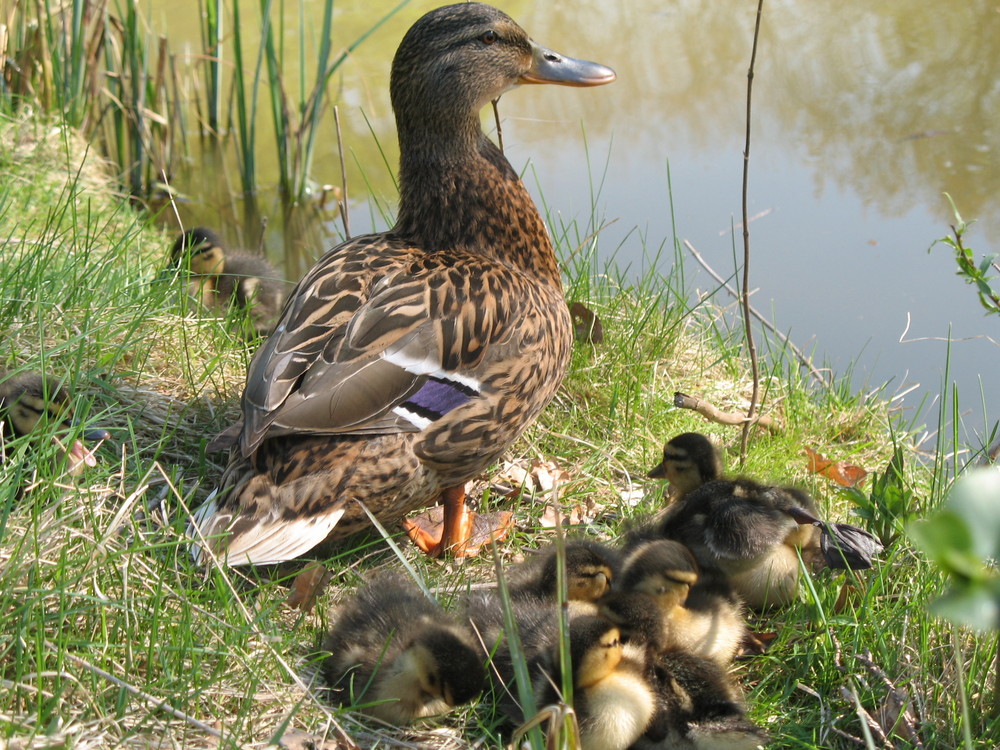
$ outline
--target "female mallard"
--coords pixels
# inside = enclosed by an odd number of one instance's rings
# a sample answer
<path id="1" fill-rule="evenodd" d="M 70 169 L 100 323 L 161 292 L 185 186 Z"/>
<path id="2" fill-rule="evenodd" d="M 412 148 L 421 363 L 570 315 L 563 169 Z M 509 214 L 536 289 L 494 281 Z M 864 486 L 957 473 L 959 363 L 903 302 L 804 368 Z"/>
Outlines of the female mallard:
<path id="1" fill-rule="evenodd" d="M 37 371 L 27 371 L 12 375 L 0 374 L 0 417 L 3 421 L 3 435 L 6 440 L 29 435 L 43 424 L 62 424 L 70 428 L 69 419 L 72 415 L 72 398 L 69 391 L 51 377 Z M 78 475 L 85 466 L 95 466 L 96 462 L 92 454 L 79 440 L 75 440 L 68 449 L 64 450 L 67 460 L 67 470 L 70 475 Z M 110 437 L 108 432 L 102 429 L 92 428 L 82 431 L 82 438 L 91 441 L 103 441 Z"/>
<path id="2" fill-rule="evenodd" d="M 404 37 L 393 61 L 390 88 L 400 142 L 400 202 L 396 225 L 386 232 L 352 238 L 324 255 L 295 288 L 271 337 L 263 344 L 250 365 L 242 401 L 243 421 L 227 433 L 234 447 L 219 493 L 194 516 L 195 557 L 200 559 L 204 537 L 229 564 L 265 564 L 296 558 L 328 538 L 340 537 L 369 527 L 362 503 L 385 523 L 443 497 L 446 528 L 439 542 L 426 545 L 433 554 L 453 547 L 459 553 L 467 532 L 463 485 L 495 461 L 549 402 L 565 375 L 573 331 L 555 258 L 543 221 L 524 186 L 497 146 L 484 136 L 478 115 L 483 106 L 521 82 L 591 86 L 612 82 L 616 74 L 602 65 L 567 58 L 539 46 L 505 13 L 480 3 L 462 3 L 433 10 L 417 21 Z"/>
<path id="3" fill-rule="evenodd" d="M 185 265 L 191 275 L 189 292 L 207 308 L 225 310 L 232 306 L 246 314 L 248 333 L 260 336 L 270 333 L 284 302 L 287 286 L 273 266 L 263 257 L 226 249 L 220 237 L 213 231 L 200 227 L 187 230 L 176 239 L 171 251 L 171 262 L 176 266 Z"/>

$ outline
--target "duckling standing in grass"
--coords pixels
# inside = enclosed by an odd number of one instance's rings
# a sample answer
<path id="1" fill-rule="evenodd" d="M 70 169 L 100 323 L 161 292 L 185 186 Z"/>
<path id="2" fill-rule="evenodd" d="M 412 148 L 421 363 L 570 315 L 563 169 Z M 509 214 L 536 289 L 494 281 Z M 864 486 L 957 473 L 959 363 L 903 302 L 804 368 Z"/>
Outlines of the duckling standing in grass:
<path id="1" fill-rule="evenodd" d="M 482 658 L 471 633 L 422 594 L 412 583 L 399 576 L 382 575 L 373 580 L 342 608 L 322 647 L 330 654 L 322 661 L 322 670 L 335 702 L 341 705 L 355 705 L 363 712 L 397 725 L 407 724 L 417 719 L 445 713 L 453 707 L 470 701 L 482 691 L 485 678 Z"/>
<path id="2" fill-rule="evenodd" d="M 390 91 L 400 139 L 400 200 L 396 224 L 389 231 L 352 238 L 324 255 L 294 289 L 272 336 L 264 342 L 250 365 L 242 401 L 243 421 L 224 434 L 234 447 L 218 493 L 197 511 L 189 529 L 196 559 L 203 560 L 204 538 L 227 564 L 267 564 L 298 558 L 319 544 L 371 528 L 362 503 L 385 525 L 441 498 L 445 510 L 441 537 L 413 528 L 413 540 L 430 554 L 464 553 L 470 532 L 464 485 L 495 462 L 552 399 L 566 372 L 572 343 L 572 326 L 556 258 L 544 223 L 525 186 L 497 146 L 481 131 L 480 109 L 520 83 L 595 86 L 614 81 L 615 73 L 602 65 L 568 58 L 538 46 L 507 14 L 482 3 L 460 3 L 429 11 L 406 33 L 393 60 Z"/>
<path id="3" fill-rule="evenodd" d="M 226 249 L 218 235 L 209 229 L 198 227 L 186 231 L 177 238 L 171 251 L 171 261 L 176 266 L 186 267 L 190 273 L 189 292 L 207 308 L 224 310 L 233 307 L 247 314 L 248 334 L 263 336 L 271 332 L 283 305 L 288 287 L 275 268 L 264 257 Z"/>
<path id="4" fill-rule="evenodd" d="M 12 375 L 0 374 L 0 417 L 3 421 L 3 436 L 5 440 L 30 435 L 46 423 L 61 424 L 69 429 L 72 409 L 72 397 L 68 390 L 51 377 L 39 372 L 27 371 Z M 93 450 L 87 450 L 81 441 L 75 440 L 68 449 L 61 449 L 67 460 L 67 471 L 72 477 L 80 474 L 86 466 L 96 466 Z M 111 436 L 105 429 L 90 428 L 83 431 L 82 436 L 85 441 L 105 441 Z"/>

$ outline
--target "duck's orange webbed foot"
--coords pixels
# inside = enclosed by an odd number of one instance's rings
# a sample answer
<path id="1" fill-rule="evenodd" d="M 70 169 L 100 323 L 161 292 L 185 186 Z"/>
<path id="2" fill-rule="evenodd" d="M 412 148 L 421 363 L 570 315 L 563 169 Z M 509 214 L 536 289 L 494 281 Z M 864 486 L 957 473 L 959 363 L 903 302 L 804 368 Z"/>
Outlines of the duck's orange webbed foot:
<path id="1" fill-rule="evenodd" d="M 443 505 L 429 510 L 403 522 L 409 536 L 416 546 L 431 557 L 438 557 L 445 553 L 457 557 L 475 557 L 483 544 L 502 539 L 513 524 L 513 514 L 509 511 L 478 514 L 466 508 L 464 486 L 446 488 L 442 494 Z"/>

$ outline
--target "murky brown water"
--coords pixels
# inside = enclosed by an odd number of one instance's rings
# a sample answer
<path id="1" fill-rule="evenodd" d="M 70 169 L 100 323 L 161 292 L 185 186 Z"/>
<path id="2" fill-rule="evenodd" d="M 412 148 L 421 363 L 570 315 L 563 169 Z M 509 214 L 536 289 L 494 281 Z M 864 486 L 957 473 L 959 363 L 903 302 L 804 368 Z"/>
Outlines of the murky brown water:
<path id="1" fill-rule="evenodd" d="M 953 274 L 953 262 L 943 246 L 927 254 L 928 245 L 947 232 L 953 217 L 942 193 L 950 193 L 964 216 L 979 221 L 967 242 L 982 254 L 1000 246 L 1000 3 L 977 0 L 948 5 L 922 0 L 876 3 L 851 0 L 833 4 L 766 0 L 755 81 L 751 176 L 755 304 L 800 344 L 842 373 L 857 359 L 856 384 L 893 379 L 889 392 L 916 381 L 922 386 L 905 400 L 912 406 L 939 393 L 949 330 L 956 339 L 995 334 L 1000 320 L 985 318 L 972 290 Z M 732 273 L 732 242 L 727 230 L 739 215 L 746 77 L 755 7 L 750 1 L 522 2 L 498 3 L 539 41 L 559 51 L 612 65 L 620 75 L 616 84 L 591 90 L 531 87 L 510 93 L 501 101 L 505 145 L 515 167 L 531 164 L 526 182 L 562 220 L 578 220 L 582 237 L 590 221 L 617 221 L 600 236 L 601 253 L 638 272 L 671 233 L 667 176 L 669 161 L 679 237 L 689 239 L 721 273 Z M 386 225 L 378 207 L 393 205 L 396 146 L 386 84 L 394 47 L 410 22 L 438 2 L 414 0 L 363 45 L 334 78 L 348 159 L 352 228 L 355 233 Z M 197 169 L 176 179 L 194 202 L 183 207 L 186 221 L 220 226 L 235 241 L 254 245 L 258 224 L 239 221 L 235 171 L 210 167 L 208 157 L 197 157 Z M 979 338 L 952 345 L 952 376 L 959 381 L 970 433 L 984 429 L 978 377 L 992 390 L 1000 352 L 992 342 Z M 166 30 L 176 51 L 186 39 L 199 50 L 194 0 L 149 12 L 154 28 Z M 392 8 L 392 3 L 340 2 L 336 6 L 335 46 L 347 44 L 371 24 L 373 7 Z M 290 277 L 299 275 L 313 257 L 337 241 L 340 220 L 328 214 L 285 266 Z M 341 182 L 332 116 L 312 170 L 316 184 Z M 280 252 L 284 241 L 277 201 L 263 184 L 259 203 L 270 218 L 266 240 L 270 253 Z M 266 135 L 258 151 L 262 182 L 274 183 L 270 142 Z M 286 2 L 286 44 L 297 45 L 298 2 Z M 320 0 L 305 0 L 302 7 L 316 30 L 323 10 Z M 704 290 L 715 287 L 692 263 L 691 279 Z M 246 3 L 244 29 L 258 11 Z M 987 414 L 997 414 L 987 394 Z"/>

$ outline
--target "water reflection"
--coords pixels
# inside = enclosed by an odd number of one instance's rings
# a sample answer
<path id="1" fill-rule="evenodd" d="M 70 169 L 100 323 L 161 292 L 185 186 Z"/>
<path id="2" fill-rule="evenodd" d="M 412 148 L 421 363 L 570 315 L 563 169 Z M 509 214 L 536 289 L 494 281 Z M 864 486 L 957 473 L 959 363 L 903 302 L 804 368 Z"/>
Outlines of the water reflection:
<path id="1" fill-rule="evenodd" d="M 769 0 L 765 5 L 754 100 L 753 211 L 776 209 L 754 227 L 762 297 L 772 298 L 779 328 L 793 327 L 802 344 L 817 336 L 823 353 L 834 347 L 833 359 L 854 357 L 868 341 L 879 361 L 867 367 L 876 381 L 908 370 L 933 390 L 944 354 L 893 353 L 910 311 L 926 336 L 945 336 L 950 322 L 970 336 L 988 329 L 970 291 L 954 278 L 947 254 L 924 252 L 952 220 L 942 192 L 950 193 L 965 216 L 979 219 L 971 244 L 985 251 L 1000 234 L 1000 6 L 981 0 L 946 6 L 930 1 L 813 3 Z M 592 186 L 584 147 L 595 166 L 610 160 L 598 210 L 619 221 L 602 243 L 624 264 L 641 265 L 643 249 L 630 228 L 642 227 L 653 246 L 669 235 L 665 165 L 670 159 L 681 233 L 731 271 L 731 241 L 719 235 L 738 212 L 746 72 L 756 3 L 725 1 L 541 2 L 498 3 L 545 46 L 614 66 L 620 78 L 613 86 L 591 92 L 527 86 L 500 102 L 508 151 L 515 166 L 533 162 L 541 191 L 552 209 L 569 216 L 589 216 Z M 396 144 L 387 91 L 388 66 L 399 38 L 416 17 L 440 3 L 415 0 L 367 41 L 340 71 L 333 86 L 342 116 L 355 233 L 384 226 L 395 199 Z M 226 226 L 240 213 L 226 180 L 213 179 L 213 168 L 198 187 L 199 169 L 177 178 L 196 201 L 182 208 L 186 220 Z M 297 258 L 286 267 L 294 277 L 342 231 L 337 218 L 317 210 Z M 338 3 L 334 45 L 347 45 L 371 23 L 374 8 L 393 7 L 386 3 Z M 183 0 L 158 18 L 174 46 L 197 45 L 196 0 Z M 312 170 L 317 184 L 340 184 L 340 169 L 331 116 Z M 274 252 L 285 241 L 278 203 L 263 189 L 257 202 L 269 217 L 268 244 Z M 296 44 L 297 3 L 286 3 L 286 42 Z M 262 180 L 273 182 L 273 159 L 269 145 L 260 149 Z M 973 356 L 969 377 L 997 358 L 993 349 Z M 253 234 L 254 221 L 230 224 L 239 236 Z M 321 2 L 304 2 L 303 9 L 320 19 Z"/>

